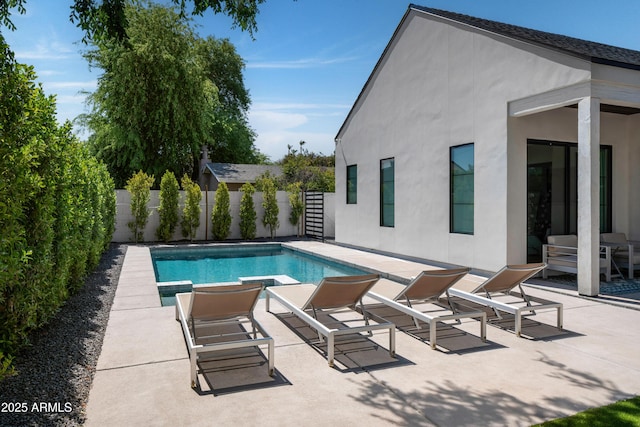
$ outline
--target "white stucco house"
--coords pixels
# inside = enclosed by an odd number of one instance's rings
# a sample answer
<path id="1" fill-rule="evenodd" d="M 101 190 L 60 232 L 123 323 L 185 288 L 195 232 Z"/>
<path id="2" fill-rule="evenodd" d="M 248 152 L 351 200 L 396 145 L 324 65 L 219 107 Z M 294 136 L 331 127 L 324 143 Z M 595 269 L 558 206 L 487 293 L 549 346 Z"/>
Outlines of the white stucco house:
<path id="1" fill-rule="evenodd" d="M 551 234 L 578 234 L 578 291 L 585 296 L 599 294 L 598 248 L 600 232 L 625 232 L 629 238 L 640 238 L 640 52 L 414 5 L 410 5 L 336 136 L 336 242 L 496 272 L 501 266 L 535 261 L 545 237 Z"/>

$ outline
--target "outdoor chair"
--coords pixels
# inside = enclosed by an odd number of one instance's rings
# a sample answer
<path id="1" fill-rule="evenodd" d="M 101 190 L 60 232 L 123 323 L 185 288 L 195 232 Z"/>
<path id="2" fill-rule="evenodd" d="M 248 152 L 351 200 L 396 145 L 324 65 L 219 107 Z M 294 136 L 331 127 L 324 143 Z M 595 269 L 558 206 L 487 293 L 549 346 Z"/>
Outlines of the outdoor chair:
<path id="1" fill-rule="evenodd" d="M 260 281 L 250 283 L 196 287 L 189 293 L 182 293 L 176 294 L 176 317 L 181 323 L 189 354 L 191 367 L 191 387 L 200 388 L 198 376 L 198 363 L 205 353 L 264 345 L 268 345 L 268 372 L 271 377 L 274 373 L 274 340 L 256 320 L 253 315 L 254 308 L 260 295 L 265 287 Z"/>
<path id="2" fill-rule="evenodd" d="M 549 270 L 577 274 L 578 270 L 578 236 L 574 234 L 572 235 L 551 235 L 547 237 L 548 243 L 543 245 L 543 254 L 542 261 L 548 265 L 543 271 L 543 278 L 547 278 Z M 599 250 L 599 272 L 604 275 L 606 281 L 611 281 L 612 273 L 612 247 L 605 245 L 600 245 Z"/>
<path id="3" fill-rule="evenodd" d="M 482 340 L 486 341 L 486 325 L 487 317 L 485 311 L 476 311 L 460 312 L 454 307 L 449 298 L 449 288 L 468 273 L 469 268 L 455 268 L 457 269 L 433 270 L 423 271 L 407 285 L 384 279 L 375 284 L 367 295 L 372 298 L 413 318 L 414 323 L 417 329 L 421 329 L 420 321 L 429 325 L 429 339 L 432 350 L 436 348 L 437 334 L 437 322 L 455 320 L 459 322 L 464 318 L 478 318 L 480 322 L 480 335 Z M 419 309 L 415 306 L 423 303 L 431 303 Z"/>
<path id="4" fill-rule="evenodd" d="M 272 297 L 316 331 L 320 340 L 327 339 L 327 357 L 329 366 L 334 367 L 335 341 L 337 336 L 384 329 L 389 330 L 389 351 L 391 356 L 395 358 L 395 324 L 367 312 L 362 302 L 362 298 L 379 279 L 379 275 L 375 274 L 364 275 L 335 277 L 325 277 L 317 286 L 313 284 L 305 284 L 269 287 L 266 291 L 266 309 L 270 312 L 270 301 Z M 322 314 L 338 314 L 346 311 L 362 314 L 356 319 L 339 320 Z M 349 323 L 357 322 L 356 326 L 349 326 Z M 375 324 L 370 324 L 369 319 L 375 320 Z"/>
<path id="5" fill-rule="evenodd" d="M 626 233 L 604 233 L 600 235 L 601 244 L 611 246 L 613 259 L 616 265 L 627 269 L 629 279 L 634 279 L 634 269 L 640 269 L 640 241 L 627 240 Z"/>
<path id="6" fill-rule="evenodd" d="M 522 329 L 522 317 L 523 313 L 535 314 L 536 310 L 557 309 L 557 328 L 562 330 L 563 312 L 563 307 L 561 303 L 531 298 L 523 290 L 522 283 L 545 268 L 547 264 L 541 263 L 532 263 L 521 265 L 507 265 L 494 275 L 479 284 L 470 280 L 460 281 L 449 290 L 450 295 L 482 305 L 493 309 L 497 317 L 501 319 L 500 311 L 515 315 L 515 333 L 520 338 Z M 519 289 L 519 293 L 513 291 L 517 286 Z"/>

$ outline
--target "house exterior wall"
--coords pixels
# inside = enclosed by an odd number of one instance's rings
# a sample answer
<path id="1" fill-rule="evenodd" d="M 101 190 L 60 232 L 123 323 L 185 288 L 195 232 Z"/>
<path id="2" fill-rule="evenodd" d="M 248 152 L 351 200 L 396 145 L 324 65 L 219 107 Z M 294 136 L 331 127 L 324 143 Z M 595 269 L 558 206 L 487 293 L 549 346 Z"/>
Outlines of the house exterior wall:
<path id="1" fill-rule="evenodd" d="M 583 60 L 508 39 L 418 12 L 409 10 L 336 139 L 336 241 L 353 245 L 494 271 L 506 263 L 525 262 L 526 255 L 526 137 L 522 137 L 532 125 L 525 119 L 508 119 L 507 108 L 510 101 L 589 80 L 591 76 L 591 64 Z M 450 147 L 474 142 L 474 235 L 449 233 L 449 153 Z M 390 157 L 395 158 L 395 227 L 381 227 L 379 209 L 379 161 Z M 576 119 L 566 123 L 544 124 L 554 139 L 577 141 Z M 358 203 L 346 205 L 346 165 L 358 165 Z M 576 112 L 555 110 L 561 116 Z"/>

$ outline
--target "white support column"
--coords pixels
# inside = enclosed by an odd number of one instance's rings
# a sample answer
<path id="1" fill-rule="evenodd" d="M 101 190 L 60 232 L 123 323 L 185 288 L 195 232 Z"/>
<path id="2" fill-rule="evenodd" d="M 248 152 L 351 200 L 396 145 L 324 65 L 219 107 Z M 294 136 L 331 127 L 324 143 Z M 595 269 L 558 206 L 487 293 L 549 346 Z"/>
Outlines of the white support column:
<path id="1" fill-rule="evenodd" d="M 599 273 L 599 201 L 600 193 L 599 188 L 600 164 L 600 99 L 591 97 L 587 97 L 578 102 L 578 220 L 577 228 L 578 236 L 578 292 L 582 295 L 594 296 L 598 295 L 600 282 Z"/>

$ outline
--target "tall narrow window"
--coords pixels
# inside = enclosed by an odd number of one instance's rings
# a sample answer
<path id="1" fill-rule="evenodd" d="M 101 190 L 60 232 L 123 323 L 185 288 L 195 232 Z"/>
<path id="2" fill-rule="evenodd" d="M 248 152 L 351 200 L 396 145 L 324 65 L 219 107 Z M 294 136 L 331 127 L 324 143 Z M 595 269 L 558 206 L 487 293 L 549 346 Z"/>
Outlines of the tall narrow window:
<path id="1" fill-rule="evenodd" d="M 347 187 L 346 191 L 347 197 L 346 204 L 357 204 L 357 165 L 351 165 L 347 167 Z"/>
<path id="2" fill-rule="evenodd" d="M 453 233 L 470 234 L 474 234 L 474 143 L 449 148 L 450 150 L 450 231 Z"/>
<path id="3" fill-rule="evenodd" d="M 394 227 L 394 206 L 395 202 L 394 189 L 394 158 L 384 159 L 380 161 L 380 169 L 381 173 L 380 178 L 380 226 Z"/>

